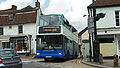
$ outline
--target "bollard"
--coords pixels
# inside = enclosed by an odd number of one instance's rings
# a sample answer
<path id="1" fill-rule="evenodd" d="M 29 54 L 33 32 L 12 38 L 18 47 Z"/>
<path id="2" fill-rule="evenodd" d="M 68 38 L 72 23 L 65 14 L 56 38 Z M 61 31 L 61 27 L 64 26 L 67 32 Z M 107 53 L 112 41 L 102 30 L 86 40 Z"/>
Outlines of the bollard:
<path id="1" fill-rule="evenodd" d="M 101 54 L 99 54 L 99 63 L 102 64 L 103 64 L 103 55 Z"/>
<path id="2" fill-rule="evenodd" d="M 118 55 L 115 54 L 114 57 L 114 66 L 118 66 Z"/>

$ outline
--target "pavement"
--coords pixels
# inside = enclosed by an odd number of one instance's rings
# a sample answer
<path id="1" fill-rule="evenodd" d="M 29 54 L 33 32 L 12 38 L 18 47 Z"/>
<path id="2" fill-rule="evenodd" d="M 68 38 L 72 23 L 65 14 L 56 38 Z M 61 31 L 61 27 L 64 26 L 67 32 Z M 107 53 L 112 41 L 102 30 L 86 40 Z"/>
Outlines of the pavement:
<path id="1" fill-rule="evenodd" d="M 81 62 L 84 64 L 92 66 L 98 68 L 120 68 L 120 59 L 118 62 L 118 66 L 114 67 L 114 63 L 113 59 L 103 59 L 103 64 L 93 62 L 89 62 L 83 59 Z"/>

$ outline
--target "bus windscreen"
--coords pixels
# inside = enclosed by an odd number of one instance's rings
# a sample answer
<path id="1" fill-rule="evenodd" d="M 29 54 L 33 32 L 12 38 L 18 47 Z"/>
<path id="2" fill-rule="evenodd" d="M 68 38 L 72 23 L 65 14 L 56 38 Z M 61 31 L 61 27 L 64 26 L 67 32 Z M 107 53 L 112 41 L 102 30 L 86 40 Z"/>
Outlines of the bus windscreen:
<path id="1" fill-rule="evenodd" d="M 37 42 L 38 46 L 37 44 L 37 49 L 62 49 L 62 44 L 63 46 L 62 40 L 62 36 L 58 35 L 59 36 L 55 35 L 57 36 L 41 36 L 37 37 Z"/>

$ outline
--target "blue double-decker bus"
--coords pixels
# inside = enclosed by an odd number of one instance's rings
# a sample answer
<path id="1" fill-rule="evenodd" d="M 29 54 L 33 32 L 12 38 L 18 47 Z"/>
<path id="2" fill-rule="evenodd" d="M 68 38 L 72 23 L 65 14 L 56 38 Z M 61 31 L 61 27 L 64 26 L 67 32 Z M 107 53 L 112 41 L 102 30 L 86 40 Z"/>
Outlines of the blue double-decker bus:
<path id="1" fill-rule="evenodd" d="M 36 57 L 39 58 L 44 58 L 45 60 L 52 59 L 62 58 L 64 59 L 77 58 L 79 50 L 78 43 L 78 34 L 76 29 L 71 25 L 69 23 L 65 17 L 61 14 L 52 14 L 50 15 L 44 15 L 40 16 L 40 21 L 36 24 L 40 24 L 37 27 L 37 35 L 36 39 L 37 37 L 36 44 Z"/>

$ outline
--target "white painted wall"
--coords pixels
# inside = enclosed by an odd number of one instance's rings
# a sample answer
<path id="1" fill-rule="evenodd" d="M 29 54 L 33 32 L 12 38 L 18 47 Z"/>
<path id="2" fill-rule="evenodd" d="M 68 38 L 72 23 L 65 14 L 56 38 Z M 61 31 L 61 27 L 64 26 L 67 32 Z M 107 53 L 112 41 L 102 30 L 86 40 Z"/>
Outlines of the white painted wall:
<path id="1" fill-rule="evenodd" d="M 96 13 L 106 13 L 105 17 L 101 19 L 98 21 L 97 22 L 97 26 L 98 28 L 102 28 L 115 27 L 116 25 L 115 16 L 115 12 L 116 10 L 120 10 L 120 7 L 104 7 L 106 8 L 101 7 L 103 8 L 98 8 L 96 9 Z"/>
<path id="2" fill-rule="evenodd" d="M 16 25 L 10 25 L 6 26 L 2 26 L 4 30 L 4 35 L 17 35 L 18 33 L 18 26 Z M 12 29 L 9 29 L 9 26 L 12 26 Z"/>
<path id="3" fill-rule="evenodd" d="M 24 24 L 23 27 L 23 34 L 28 35 L 28 34 L 32 35 L 31 42 L 31 51 L 32 49 L 34 54 L 36 51 L 36 40 L 35 42 L 36 36 L 36 24 L 34 23 L 30 23 L 32 24 Z"/>

